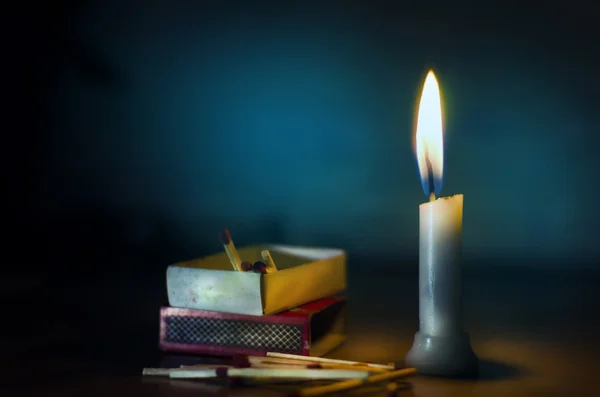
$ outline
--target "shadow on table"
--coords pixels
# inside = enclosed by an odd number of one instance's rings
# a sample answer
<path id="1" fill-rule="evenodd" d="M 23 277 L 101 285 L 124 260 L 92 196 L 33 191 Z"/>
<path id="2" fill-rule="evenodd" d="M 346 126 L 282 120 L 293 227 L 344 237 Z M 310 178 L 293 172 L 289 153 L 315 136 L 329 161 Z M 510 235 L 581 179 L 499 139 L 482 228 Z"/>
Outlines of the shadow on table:
<path id="1" fill-rule="evenodd" d="M 498 381 L 517 378 L 525 375 L 524 369 L 507 363 L 486 359 L 479 359 L 479 372 L 476 376 L 455 377 L 433 376 L 433 377 L 425 375 L 425 377 L 431 378 L 454 379 L 458 381 L 464 380 L 465 381 L 477 381 L 481 382 L 492 381 Z"/>
<path id="2" fill-rule="evenodd" d="M 484 359 L 480 359 L 479 366 L 479 373 L 476 379 L 479 381 L 497 381 L 517 378 L 526 375 L 526 371 L 522 368 L 518 367 L 514 365 L 498 361 Z"/>

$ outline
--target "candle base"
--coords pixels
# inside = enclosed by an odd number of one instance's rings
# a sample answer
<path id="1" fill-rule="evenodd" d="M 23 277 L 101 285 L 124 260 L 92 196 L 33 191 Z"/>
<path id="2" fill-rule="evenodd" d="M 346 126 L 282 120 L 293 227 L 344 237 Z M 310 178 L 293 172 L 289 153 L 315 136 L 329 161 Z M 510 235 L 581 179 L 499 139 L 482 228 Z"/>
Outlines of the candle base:
<path id="1" fill-rule="evenodd" d="M 416 368 L 418 373 L 423 375 L 427 375 L 451 377 L 473 377 L 477 375 L 478 369 L 478 359 L 471 347 L 469 337 L 467 333 L 444 337 L 427 335 L 417 331 L 415 335 L 413 346 L 407 354 L 404 361 L 407 366 Z"/>

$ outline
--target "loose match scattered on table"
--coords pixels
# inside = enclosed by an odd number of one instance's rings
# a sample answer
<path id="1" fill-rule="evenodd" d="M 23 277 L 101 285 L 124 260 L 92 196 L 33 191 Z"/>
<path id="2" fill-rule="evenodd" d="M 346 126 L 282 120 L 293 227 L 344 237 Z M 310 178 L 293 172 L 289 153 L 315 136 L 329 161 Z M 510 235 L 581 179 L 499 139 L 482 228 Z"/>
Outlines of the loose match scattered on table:
<path id="1" fill-rule="evenodd" d="M 177 379 L 212 379 L 221 378 L 232 379 L 236 378 L 253 379 L 259 379 L 263 382 L 276 381 L 283 379 L 310 380 L 331 380 L 336 382 L 322 386 L 306 387 L 292 393 L 289 397 L 314 397 L 373 384 L 387 382 L 387 392 L 390 396 L 396 393 L 398 387 L 394 380 L 417 373 L 414 368 L 404 368 L 400 369 L 391 364 L 379 364 L 364 362 L 275 353 L 269 353 L 265 356 L 248 356 L 240 355 L 233 358 L 229 365 L 201 365 L 183 366 L 176 368 L 145 368 L 142 374 L 146 376 L 162 376 Z"/>

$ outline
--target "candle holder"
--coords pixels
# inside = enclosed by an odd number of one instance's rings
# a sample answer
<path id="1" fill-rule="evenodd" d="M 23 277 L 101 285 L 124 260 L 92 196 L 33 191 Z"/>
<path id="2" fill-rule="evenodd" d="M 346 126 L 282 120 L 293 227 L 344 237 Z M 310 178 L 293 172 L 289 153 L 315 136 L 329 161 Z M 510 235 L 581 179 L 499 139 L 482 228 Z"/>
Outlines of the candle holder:
<path id="1" fill-rule="evenodd" d="M 420 374 L 455 377 L 474 377 L 478 371 L 478 359 L 471 347 L 468 334 L 462 329 L 462 280 L 460 259 L 462 242 L 462 218 L 463 196 L 457 195 L 452 197 L 440 199 L 420 205 L 419 289 L 419 311 L 420 327 L 415 336 L 413 345 L 405 358 L 406 364 L 417 369 Z"/>
<path id="2" fill-rule="evenodd" d="M 471 346 L 468 334 L 460 328 L 459 320 L 461 312 L 461 306 L 460 302 L 462 297 L 460 290 L 453 290 L 438 285 L 426 276 L 432 273 L 430 266 L 421 264 L 420 269 L 420 329 L 415 335 L 413 345 L 405 357 L 406 365 L 416 368 L 419 374 L 427 375 L 453 377 L 475 377 L 478 372 L 478 359 Z"/>
<path id="3" fill-rule="evenodd" d="M 473 377 L 477 375 L 478 371 L 478 359 L 471 347 L 468 334 L 464 332 L 455 335 L 439 336 L 428 335 L 420 331 L 415 334 L 413 346 L 407 354 L 405 358 L 406 365 L 416 368 L 419 374 L 436 376 L 455 377 Z"/>

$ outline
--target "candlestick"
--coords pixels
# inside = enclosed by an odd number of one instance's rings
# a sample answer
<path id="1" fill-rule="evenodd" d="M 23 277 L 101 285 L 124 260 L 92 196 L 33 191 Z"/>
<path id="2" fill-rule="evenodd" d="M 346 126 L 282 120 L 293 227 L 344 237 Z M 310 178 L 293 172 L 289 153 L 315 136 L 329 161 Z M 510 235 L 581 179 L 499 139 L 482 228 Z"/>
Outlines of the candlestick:
<path id="1" fill-rule="evenodd" d="M 468 334 L 462 330 L 462 286 L 461 265 L 463 194 L 436 199 L 436 194 L 441 188 L 443 165 L 443 145 L 441 103 L 438 84 L 434 74 L 430 70 L 424 85 L 419 107 L 416 137 L 416 150 L 424 193 L 430 198 L 430 202 L 420 205 L 419 286 L 419 330 L 415 336 L 413 345 L 405 358 L 406 364 L 417 369 L 420 374 L 447 376 L 470 376 L 476 374 L 478 367 L 478 360 L 471 347 Z"/>

